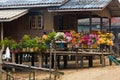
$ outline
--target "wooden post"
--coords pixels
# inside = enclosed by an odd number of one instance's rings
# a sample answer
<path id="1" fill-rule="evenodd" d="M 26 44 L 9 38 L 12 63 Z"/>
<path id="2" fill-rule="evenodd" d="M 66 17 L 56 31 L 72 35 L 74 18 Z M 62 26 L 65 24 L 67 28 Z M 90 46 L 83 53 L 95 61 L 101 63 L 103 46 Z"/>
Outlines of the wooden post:
<path id="1" fill-rule="evenodd" d="M 39 67 L 43 67 L 43 56 L 42 52 L 38 55 L 39 63 Z"/>
<path id="2" fill-rule="evenodd" d="M 91 34 L 92 30 L 92 17 L 90 13 L 89 20 L 89 25 L 90 27 L 89 31 Z"/>
<path id="3" fill-rule="evenodd" d="M 105 58 L 103 53 L 103 49 L 102 51 L 102 67 L 105 67 Z"/>
<path id="4" fill-rule="evenodd" d="M 67 66 L 67 56 L 65 55 L 63 56 L 64 64 L 64 68 L 68 67 Z"/>
<path id="5" fill-rule="evenodd" d="M 93 56 L 89 56 L 89 67 L 93 67 Z"/>
<path id="6" fill-rule="evenodd" d="M 103 23 L 102 17 L 100 17 L 100 31 L 102 31 Z"/>
<path id="7" fill-rule="evenodd" d="M 93 56 L 89 56 L 89 67 L 93 67 Z M 90 47 L 90 52 L 93 52 L 92 48 L 91 50 L 91 45 Z"/>
<path id="8" fill-rule="evenodd" d="M 112 46 L 110 46 L 110 51 L 109 51 L 111 55 L 113 54 L 112 50 Z M 109 58 L 109 64 L 112 65 L 112 62 Z"/>
<path id="9" fill-rule="evenodd" d="M 109 20 L 109 32 L 111 32 L 111 17 Z"/>
<path id="10" fill-rule="evenodd" d="M 34 57 L 35 53 L 31 53 L 32 58 L 31 59 L 31 65 L 34 66 Z M 41 59 L 43 59 L 42 57 Z"/>
<path id="11" fill-rule="evenodd" d="M 23 54 L 20 54 L 19 52 L 20 57 L 19 55 L 19 61 L 21 65 L 22 63 Z"/>
<path id="12" fill-rule="evenodd" d="M 77 52 L 78 54 L 78 49 L 76 48 L 75 58 L 76 64 L 76 71 L 78 68 L 78 57 Z"/>
<path id="13" fill-rule="evenodd" d="M 56 59 L 57 61 L 56 57 L 57 59 L 56 55 L 56 51 L 54 49 L 54 67 L 55 71 L 57 68 L 57 64 L 55 63 L 57 63 Z"/>
<path id="14" fill-rule="evenodd" d="M 52 66 L 52 59 L 53 47 L 52 49 L 53 44 L 51 42 L 50 47 L 50 54 L 49 67 L 50 71 L 49 76 L 49 80 L 51 80 L 51 78 L 52 70 L 51 72 Z"/>
<path id="15" fill-rule="evenodd" d="M 15 53 L 13 51 L 12 56 L 12 63 L 15 63 Z M 12 71 L 15 72 L 15 68 L 12 68 Z"/>
<path id="16" fill-rule="evenodd" d="M 46 53 L 45 54 L 45 64 L 46 68 L 48 64 L 48 57 Z"/>
<path id="17" fill-rule="evenodd" d="M 84 67 L 83 62 L 83 56 L 81 56 L 81 58 L 79 59 L 81 59 L 80 63 L 80 67 L 84 68 L 82 67 Z"/>
<path id="18" fill-rule="evenodd" d="M 100 64 L 102 64 L 102 56 L 100 54 Z"/>
<path id="19" fill-rule="evenodd" d="M 4 45 L 2 45 L 2 49 L 0 51 L 0 70 L 3 70 L 2 69 L 2 54 L 4 50 Z M 1 42 L 3 39 L 3 23 L 1 23 Z M 0 71 L 0 80 L 2 80 L 2 72 Z"/>
<path id="20" fill-rule="evenodd" d="M 59 69 L 60 67 L 60 57 L 62 56 L 57 56 L 57 65 Z"/>

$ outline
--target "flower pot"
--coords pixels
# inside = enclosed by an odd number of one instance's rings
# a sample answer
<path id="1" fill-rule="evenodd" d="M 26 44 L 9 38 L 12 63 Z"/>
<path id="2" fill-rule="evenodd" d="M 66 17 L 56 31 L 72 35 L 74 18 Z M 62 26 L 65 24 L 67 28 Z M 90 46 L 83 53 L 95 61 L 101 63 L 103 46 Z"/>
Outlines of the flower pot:
<path id="1" fill-rule="evenodd" d="M 22 52 L 27 52 L 27 48 L 22 48 Z"/>
<path id="2" fill-rule="evenodd" d="M 88 45 L 87 44 L 83 44 L 83 48 L 88 48 Z"/>
<path id="3" fill-rule="evenodd" d="M 13 50 L 10 50 L 11 53 L 15 53 L 15 50 L 11 49 Z"/>
<path id="4" fill-rule="evenodd" d="M 34 52 L 34 48 L 30 48 L 29 50 L 30 52 Z"/>
<path id="5" fill-rule="evenodd" d="M 97 44 L 92 44 L 92 46 L 91 44 L 92 48 L 96 49 L 97 48 Z"/>
<path id="6" fill-rule="evenodd" d="M 34 51 L 37 52 L 39 49 L 39 47 L 34 47 Z"/>

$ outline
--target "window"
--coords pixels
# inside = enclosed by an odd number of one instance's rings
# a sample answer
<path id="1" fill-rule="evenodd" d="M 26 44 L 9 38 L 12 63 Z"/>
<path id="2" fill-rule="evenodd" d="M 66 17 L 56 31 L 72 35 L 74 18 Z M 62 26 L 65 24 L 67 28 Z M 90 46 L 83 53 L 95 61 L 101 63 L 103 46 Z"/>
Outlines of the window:
<path id="1" fill-rule="evenodd" d="M 41 15 L 30 15 L 29 17 L 30 25 L 30 29 L 43 29 L 43 16 Z"/>

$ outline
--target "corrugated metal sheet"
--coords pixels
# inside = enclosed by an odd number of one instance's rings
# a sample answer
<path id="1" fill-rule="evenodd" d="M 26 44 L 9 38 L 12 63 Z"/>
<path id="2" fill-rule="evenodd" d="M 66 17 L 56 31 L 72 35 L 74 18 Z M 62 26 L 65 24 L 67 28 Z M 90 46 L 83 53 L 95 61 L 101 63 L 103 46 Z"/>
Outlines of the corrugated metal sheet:
<path id="1" fill-rule="evenodd" d="M 20 17 L 24 15 L 28 12 L 28 9 L 16 9 L 18 10 L 14 9 L 16 10 L 0 10 L 0 22 L 6 22 L 11 21 Z"/>
<path id="2" fill-rule="evenodd" d="M 7 7 L 9 7 L 14 6 L 12 7 L 16 6 L 14 7 L 21 6 L 25 6 L 23 7 L 27 6 L 31 6 L 29 5 L 34 6 L 34 5 L 45 6 L 52 6 L 53 4 L 56 5 L 60 5 L 64 2 L 66 1 L 64 0 L 0 0 L 0 7 L 4 7 L 2 8 Z"/>
<path id="3" fill-rule="evenodd" d="M 67 3 L 59 7 L 57 7 L 49 8 L 49 11 L 52 10 L 50 11 L 54 10 L 61 11 L 74 10 L 72 11 L 80 9 L 85 11 L 86 10 L 97 9 L 101 9 L 108 5 L 112 0 L 69 0 Z"/>

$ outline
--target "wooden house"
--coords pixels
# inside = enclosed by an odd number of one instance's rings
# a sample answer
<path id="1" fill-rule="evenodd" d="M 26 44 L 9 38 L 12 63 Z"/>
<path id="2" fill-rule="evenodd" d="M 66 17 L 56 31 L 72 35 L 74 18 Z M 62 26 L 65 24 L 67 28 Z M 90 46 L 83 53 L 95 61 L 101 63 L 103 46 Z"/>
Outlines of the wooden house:
<path id="1" fill-rule="evenodd" d="M 120 16 L 120 6 L 118 0 L 0 0 L 0 14 L 1 32 L 1 39 L 4 37 L 11 37 L 17 40 L 18 40 L 25 34 L 29 34 L 33 36 L 41 36 L 43 31 L 50 32 L 48 31 L 59 30 L 77 30 L 78 23 L 78 19 L 89 18 L 89 25 L 91 26 L 93 17 L 98 17 L 100 20 L 100 28 L 102 31 L 102 24 L 103 18 L 108 18 L 109 20 L 109 26 L 111 26 L 111 18 Z M 90 26 L 90 30 L 92 29 Z"/>

